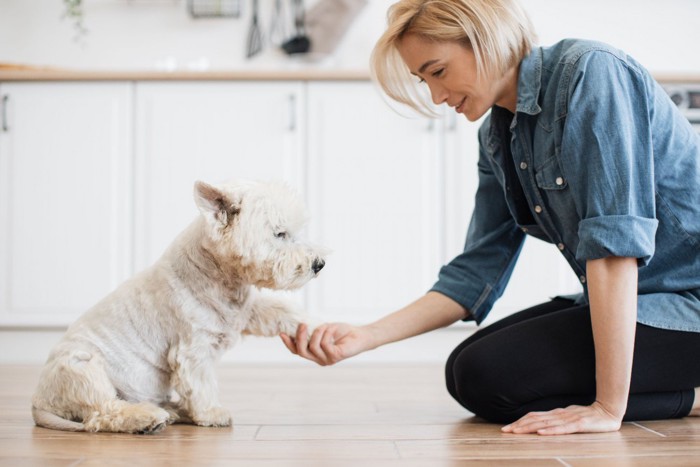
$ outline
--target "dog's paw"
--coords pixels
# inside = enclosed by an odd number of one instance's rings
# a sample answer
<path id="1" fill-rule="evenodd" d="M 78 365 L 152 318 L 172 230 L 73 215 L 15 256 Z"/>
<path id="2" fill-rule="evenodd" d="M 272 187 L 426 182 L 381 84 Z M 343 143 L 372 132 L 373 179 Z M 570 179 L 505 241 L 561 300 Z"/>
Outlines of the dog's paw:
<path id="1" fill-rule="evenodd" d="M 307 315 L 299 315 L 297 316 L 292 316 L 287 320 L 280 323 L 280 331 L 292 337 L 296 336 L 298 328 L 302 324 L 306 326 L 308 336 L 311 336 L 316 328 L 322 324 L 322 321 L 318 320 Z"/>
<path id="2" fill-rule="evenodd" d="M 148 410 L 144 410 L 139 414 L 132 414 L 133 416 L 129 423 L 132 427 L 124 431 L 130 431 L 139 434 L 154 434 L 160 432 L 167 426 L 170 417 L 167 411 L 157 407 L 152 407 Z"/>
<path id="3" fill-rule="evenodd" d="M 224 427 L 231 426 L 232 422 L 232 417 L 230 411 L 220 406 L 218 407 L 213 407 L 207 410 L 202 411 L 192 416 L 193 423 L 200 426 L 215 427 Z"/>
<path id="4" fill-rule="evenodd" d="M 161 431 L 165 428 L 168 423 L 168 419 L 164 421 L 155 421 L 148 426 L 144 427 L 143 429 L 137 432 L 137 434 L 153 434 L 157 433 Z"/>
<path id="5" fill-rule="evenodd" d="M 299 322 L 297 323 L 297 327 L 303 324 L 306 326 L 307 336 L 310 338 L 314 332 L 322 323 L 324 322 L 320 320 L 309 316 L 304 316 L 299 318 Z M 296 335 L 296 331 L 291 335 Z"/>
<path id="6" fill-rule="evenodd" d="M 167 411 L 169 415 L 167 422 L 167 424 L 186 423 L 192 423 L 192 422 L 187 415 L 184 410 L 179 407 L 175 405 L 166 405 L 162 408 Z"/>

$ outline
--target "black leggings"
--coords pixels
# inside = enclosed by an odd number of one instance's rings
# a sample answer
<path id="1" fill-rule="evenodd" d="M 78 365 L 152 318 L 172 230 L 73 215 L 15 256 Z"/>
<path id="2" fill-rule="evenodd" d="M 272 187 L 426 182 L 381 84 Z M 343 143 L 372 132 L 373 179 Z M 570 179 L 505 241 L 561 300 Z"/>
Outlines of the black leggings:
<path id="1" fill-rule="evenodd" d="M 532 411 L 545 411 L 574 404 L 588 405 L 594 402 L 596 390 L 595 377 L 595 358 L 589 307 L 576 305 L 570 300 L 558 298 L 550 302 L 519 312 L 478 331 L 458 346 L 448 358 L 446 366 L 446 382 L 449 393 L 469 411 L 489 421 L 509 424 Z M 679 418 L 688 415 L 693 405 L 695 387 L 700 387 L 700 333 L 664 330 L 637 323 L 630 393 L 624 421 Z"/>

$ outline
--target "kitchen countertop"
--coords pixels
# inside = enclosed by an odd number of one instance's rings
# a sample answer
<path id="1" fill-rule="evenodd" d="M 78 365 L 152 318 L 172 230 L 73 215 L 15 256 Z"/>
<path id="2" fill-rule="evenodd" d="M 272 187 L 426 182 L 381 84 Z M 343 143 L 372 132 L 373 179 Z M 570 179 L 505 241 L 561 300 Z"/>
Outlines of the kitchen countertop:
<path id="1" fill-rule="evenodd" d="M 0 63 L 0 81 L 171 81 L 244 81 L 248 80 L 263 81 L 317 80 L 326 81 L 347 81 L 370 80 L 370 75 L 368 71 L 358 70 L 342 70 L 327 68 L 302 67 L 290 69 L 270 69 L 210 70 L 201 71 L 185 70 L 164 71 L 154 70 L 86 70 L 28 66 Z"/>
<path id="2" fill-rule="evenodd" d="M 220 70 L 194 71 L 181 70 L 169 71 L 145 70 L 89 70 L 67 69 L 6 64 L 0 64 L 0 81 L 158 81 L 287 81 L 294 80 L 309 81 L 313 80 L 324 81 L 365 81 L 370 79 L 370 73 L 365 70 L 342 70 L 326 68 L 265 69 Z M 695 83 L 700 82 L 700 73 L 677 73 L 661 72 L 653 74 L 657 81 L 667 83 Z"/>

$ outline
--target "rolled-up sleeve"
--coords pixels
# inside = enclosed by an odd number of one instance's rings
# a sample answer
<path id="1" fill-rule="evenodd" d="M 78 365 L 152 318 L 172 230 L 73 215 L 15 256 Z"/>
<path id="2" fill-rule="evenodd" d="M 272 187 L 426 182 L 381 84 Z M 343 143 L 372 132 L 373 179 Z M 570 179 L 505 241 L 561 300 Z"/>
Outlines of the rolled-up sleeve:
<path id="1" fill-rule="evenodd" d="M 446 265 L 441 268 L 438 280 L 430 290 L 444 294 L 462 305 L 470 314 L 467 320 L 473 319 L 480 324 L 504 291 L 522 247 L 525 234 L 517 227 L 507 206 L 502 187 L 495 175 L 489 160 L 480 143 L 479 174 L 479 185 L 476 195 L 475 206 L 469 226 L 463 252 Z"/>
<path id="2" fill-rule="evenodd" d="M 654 154 L 651 132 L 648 90 L 645 74 L 621 56 L 602 50 L 593 50 L 582 56 L 571 69 L 567 110 L 560 153 L 563 169 L 574 194 L 574 201 L 579 214 L 577 260 L 582 262 L 612 256 L 636 257 L 641 267 L 649 262 L 655 252 L 655 237 L 657 228 L 654 177 Z"/>
<path id="3" fill-rule="evenodd" d="M 593 259 L 611 256 L 638 258 L 641 264 L 646 264 L 652 256 L 655 250 L 655 235 L 658 224 L 658 220 L 628 215 L 624 216 L 615 215 L 583 219 L 579 225 L 579 234 L 580 240 L 577 250 L 577 257 L 584 259 Z"/>

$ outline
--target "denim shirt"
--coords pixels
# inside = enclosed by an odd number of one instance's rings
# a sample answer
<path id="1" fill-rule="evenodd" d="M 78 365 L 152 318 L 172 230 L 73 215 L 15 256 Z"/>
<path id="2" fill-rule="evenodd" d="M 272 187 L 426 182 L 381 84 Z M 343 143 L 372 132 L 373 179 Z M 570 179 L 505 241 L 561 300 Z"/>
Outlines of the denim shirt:
<path id="1" fill-rule="evenodd" d="M 578 40 L 565 40 L 550 47 L 535 48 L 520 64 L 516 113 L 491 112 L 479 130 L 479 186 L 463 252 L 440 270 L 439 279 L 431 289 L 450 297 L 471 312 L 469 318 L 481 323 L 505 289 L 527 233 L 556 245 L 582 283 L 584 292 L 579 301 L 587 302 L 586 261 L 613 256 L 638 258 L 638 322 L 659 328 L 700 332 L 700 137 L 662 89 L 642 66 L 624 53 L 602 43 Z M 506 185 L 507 163 L 513 163 L 535 223 L 518 225 L 516 204 Z M 510 135 L 499 133 L 499 128 L 510 129 Z M 502 147 L 510 141 L 510 151 Z M 508 117 L 510 122 L 496 121 Z"/>

